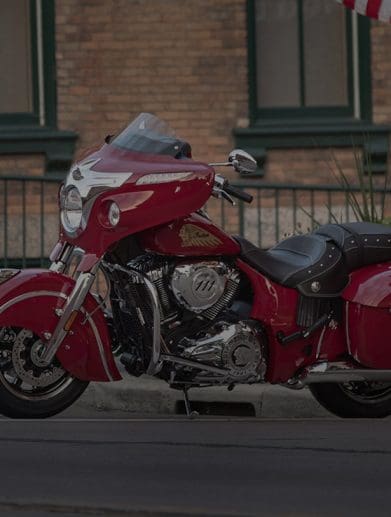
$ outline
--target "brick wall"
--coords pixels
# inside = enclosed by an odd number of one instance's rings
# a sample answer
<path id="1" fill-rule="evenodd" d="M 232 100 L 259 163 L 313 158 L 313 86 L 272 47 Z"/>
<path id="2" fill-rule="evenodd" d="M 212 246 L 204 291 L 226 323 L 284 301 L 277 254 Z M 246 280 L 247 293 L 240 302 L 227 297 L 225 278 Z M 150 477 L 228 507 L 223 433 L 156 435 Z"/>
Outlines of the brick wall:
<path id="1" fill-rule="evenodd" d="M 58 116 L 60 128 L 76 130 L 80 135 L 80 147 L 100 140 L 107 134 L 115 132 L 142 111 L 150 111 L 170 122 L 180 136 L 191 141 L 195 158 L 206 160 L 223 159 L 233 146 L 231 130 L 247 116 L 246 13 L 244 0 L 153 0 L 117 0 L 109 2 L 105 0 L 62 0 L 56 2 L 58 93 L 59 97 Z"/>
<path id="2" fill-rule="evenodd" d="M 40 154 L 24 155 L 17 155 L 13 154 L 1 155 L 0 153 L 0 176 L 9 174 L 26 175 L 43 175 L 45 168 L 45 156 Z"/>
<path id="3" fill-rule="evenodd" d="M 79 148 L 101 140 L 107 134 L 115 132 L 141 111 L 150 111 L 167 120 L 176 129 L 179 136 L 190 141 L 196 158 L 204 160 L 223 160 L 233 145 L 232 128 L 248 124 L 246 14 L 246 0 L 116 0 L 109 2 L 102 0 L 62 0 L 56 2 L 58 93 L 59 97 L 58 116 L 60 128 L 76 130 L 80 134 Z M 324 182 L 330 179 L 325 162 L 330 161 L 331 151 L 290 150 L 269 152 L 265 181 L 283 181 Z M 391 63 L 388 58 L 391 47 L 391 26 L 375 22 L 372 29 L 373 109 L 375 123 L 391 123 Z M 341 151 L 342 161 L 349 175 L 354 168 L 352 153 Z"/>
<path id="4" fill-rule="evenodd" d="M 372 38 L 372 84 L 373 106 L 373 114 L 374 122 L 381 123 L 391 124 L 391 58 L 391 25 L 378 22 L 373 22 L 371 34 Z"/>

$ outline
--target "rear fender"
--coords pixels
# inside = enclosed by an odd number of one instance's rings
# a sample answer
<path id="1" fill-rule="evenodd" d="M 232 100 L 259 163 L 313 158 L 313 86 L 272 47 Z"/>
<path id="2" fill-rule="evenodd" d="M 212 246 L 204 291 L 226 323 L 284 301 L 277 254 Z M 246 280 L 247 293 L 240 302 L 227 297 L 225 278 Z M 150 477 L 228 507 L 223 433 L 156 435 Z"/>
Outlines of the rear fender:
<path id="1" fill-rule="evenodd" d="M 342 293 L 342 298 L 349 302 L 377 308 L 384 308 L 389 309 L 391 306 L 391 263 L 387 262 L 368 266 L 355 271 L 351 275 L 349 284 Z"/>
<path id="2" fill-rule="evenodd" d="M 55 309 L 62 309 L 75 284 L 73 279 L 64 275 L 46 270 L 30 269 L 19 271 L 11 278 L 0 285 L 0 326 L 24 327 L 32 331 L 45 342 L 48 334 L 53 334 L 59 319 Z M 121 376 L 115 364 L 111 348 L 111 341 L 104 315 L 93 296 L 88 294 L 80 312 L 72 326 L 72 330 L 68 334 L 62 343 L 57 353 L 57 358 L 65 369 L 79 379 L 91 381 L 107 381 L 120 380 Z"/>

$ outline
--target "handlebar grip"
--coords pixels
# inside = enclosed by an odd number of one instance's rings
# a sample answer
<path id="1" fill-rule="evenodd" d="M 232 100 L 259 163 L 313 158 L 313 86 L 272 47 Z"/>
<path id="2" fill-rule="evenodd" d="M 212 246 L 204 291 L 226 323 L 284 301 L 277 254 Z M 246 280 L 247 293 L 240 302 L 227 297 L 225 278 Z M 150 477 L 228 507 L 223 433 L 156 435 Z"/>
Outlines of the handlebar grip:
<path id="1" fill-rule="evenodd" d="M 247 203 L 251 203 L 253 200 L 253 196 L 245 192 L 238 188 L 231 186 L 233 185 L 226 184 L 224 187 L 224 191 L 231 195 L 232 196 L 237 198 Z"/>

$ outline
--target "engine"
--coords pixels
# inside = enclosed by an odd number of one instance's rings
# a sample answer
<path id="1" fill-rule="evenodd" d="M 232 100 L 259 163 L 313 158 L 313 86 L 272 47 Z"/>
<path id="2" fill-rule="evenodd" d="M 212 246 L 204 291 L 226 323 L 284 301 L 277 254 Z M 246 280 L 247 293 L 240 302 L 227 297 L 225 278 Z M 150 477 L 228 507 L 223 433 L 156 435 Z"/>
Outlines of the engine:
<path id="1" fill-rule="evenodd" d="M 225 381 L 232 384 L 257 382 L 263 379 L 266 372 L 266 341 L 264 335 L 254 322 L 248 321 L 242 321 L 235 323 L 231 323 L 224 321 L 220 321 L 215 324 L 202 336 L 197 339 L 190 339 L 184 338 L 181 343 L 184 348 L 184 356 L 189 359 L 222 368 L 228 371 Z M 209 377 L 204 375 L 202 379 L 206 383 Z"/>
<path id="2" fill-rule="evenodd" d="M 226 307 L 230 304 L 236 293 L 240 282 L 240 276 L 238 271 L 222 262 L 210 262 L 198 262 L 190 264 L 181 264 L 176 266 L 171 277 L 170 286 L 178 305 L 183 308 L 196 314 L 202 314 L 204 318 L 212 320 Z"/>
<path id="3" fill-rule="evenodd" d="M 224 383 L 255 382 L 263 379 L 266 366 L 266 337 L 256 322 L 235 313 L 234 306 L 240 287 L 241 275 L 233 264 L 217 260 L 183 261 L 147 254 L 132 261 L 128 266 L 147 276 L 155 286 L 160 302 L 162 333 L 163 339 L 170 353 L 192 360 L 229 371 Z M 143 335 L 142 326 L 148 328 L 148 322 L 141 314 L 150 314 L 150 308 L 141 306 L 143 297 L 140 293 L 140 286 L 117 286 L 117 296 L 121 292 L 119 296 L 121 309 L 133 321 L 138 318 L 140 340 Z M 129 299 L 138 299 L 138 306 L 132 308 Z M 183 374 L 188 378 L 190 369 L 184 368 Z M 203 382 L 208 382 L 208 377 L 204 373 Z M 136 333 L 128 331 L 128 336 Z"/>

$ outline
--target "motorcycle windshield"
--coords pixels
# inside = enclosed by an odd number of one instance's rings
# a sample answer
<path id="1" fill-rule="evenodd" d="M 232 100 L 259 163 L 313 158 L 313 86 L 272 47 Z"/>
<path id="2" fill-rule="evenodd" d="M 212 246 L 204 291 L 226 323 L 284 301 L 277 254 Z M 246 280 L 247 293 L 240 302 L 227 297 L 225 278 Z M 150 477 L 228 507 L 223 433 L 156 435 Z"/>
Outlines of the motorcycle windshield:
<path id="1" fill-rule="evenodd" d="M 191 157 L 191 149 L 189 144 L 177 138 L 174 132 L 167 123 L 163 121 L 154 115 L 147 113 L 141 113 L 125 129 L 110 142 L 111 145 L 127 150 L 149 154 L 168 155 L 177 158 Z"/>

